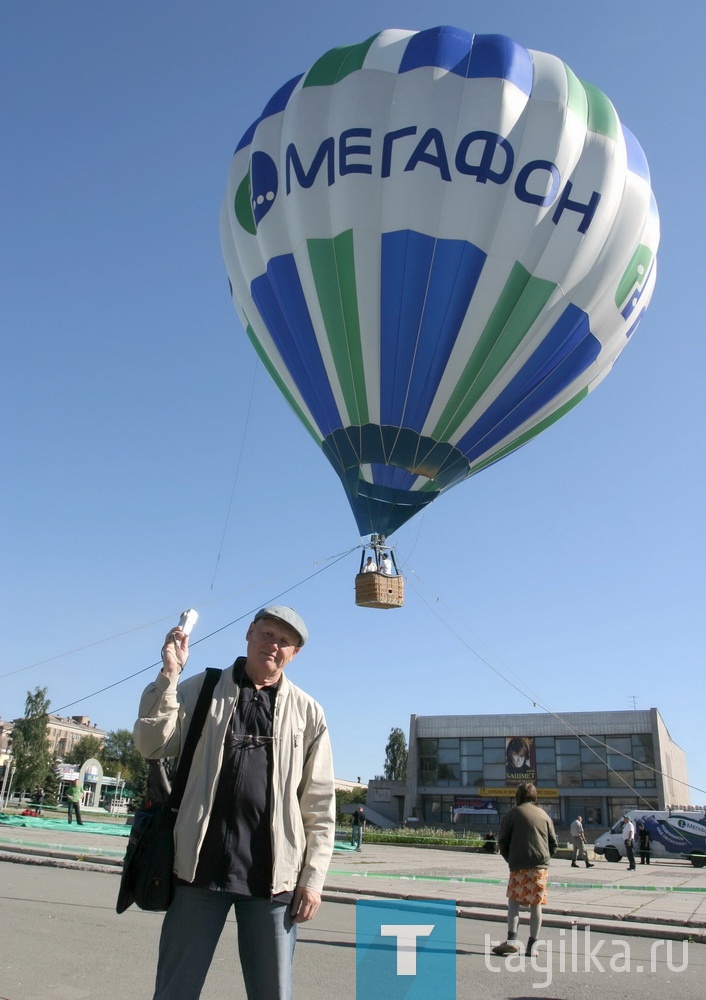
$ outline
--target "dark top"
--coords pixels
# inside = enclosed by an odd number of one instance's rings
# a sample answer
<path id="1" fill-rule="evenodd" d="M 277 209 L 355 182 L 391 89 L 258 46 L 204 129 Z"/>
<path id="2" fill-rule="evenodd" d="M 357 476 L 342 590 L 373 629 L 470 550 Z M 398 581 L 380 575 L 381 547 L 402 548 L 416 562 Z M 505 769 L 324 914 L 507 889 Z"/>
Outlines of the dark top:
<path id="1" fill-rule="evenodd" d="M 365 821 L 365 815 L 363 809 L 357 809 L 353 814 L 352 821 L 352 825 L 356 826 L 359 825 L 364 825 Z"/>
<path id="2" fill-rule="evenodd" d="M 558 845 L 552 821 L 546 812 L 534 803 L 527 802 L 513 808 L 502 819 L 498 835 L 498 845 L 500 853 L 507 862 L 511 871 L 535 868 L 546 868 Z"/>
<path id="3" fill-rule="evenodd" d="M 193 885 L 203 888 L 230 892 L 245 896 L 270 897 L 272 884 L 272 859 L 270 801 L 273 760 L 272 733 L 272 720 L 278 685 L 257 690 L 244 672 L 245 658 L 239 658 L 233 666 L 234 678 L 240 685 L 240 695 L 224 740 L 224 752 L 218 785 L 204 841 L 201 848 Z M 284 900 L 285 893 L 276 898 Z"/>

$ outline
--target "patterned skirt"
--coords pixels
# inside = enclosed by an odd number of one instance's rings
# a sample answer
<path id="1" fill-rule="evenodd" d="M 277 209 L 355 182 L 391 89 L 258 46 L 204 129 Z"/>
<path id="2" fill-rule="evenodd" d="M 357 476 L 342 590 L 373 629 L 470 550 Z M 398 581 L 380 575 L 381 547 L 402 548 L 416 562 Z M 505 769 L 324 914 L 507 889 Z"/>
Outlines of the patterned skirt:
<path id="1" fill-rule="evenodd" d="M 515 871 L 510 873 L 507 892 L 507 897 L 523 905 L 532 906 L 547 903 L 548 868 L 533 868 Z"/>

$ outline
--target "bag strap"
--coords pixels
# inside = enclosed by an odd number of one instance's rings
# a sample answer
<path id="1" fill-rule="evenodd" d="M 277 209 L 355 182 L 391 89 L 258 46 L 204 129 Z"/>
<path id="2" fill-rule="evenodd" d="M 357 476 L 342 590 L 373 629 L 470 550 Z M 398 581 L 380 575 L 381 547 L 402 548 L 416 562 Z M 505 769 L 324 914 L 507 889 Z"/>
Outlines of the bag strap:
<path id="1" fill-rule="evenodd" d="M 205 677 L 201 687 L 175 777 L 172 786 L 169 803 L 173 810 L 178 810 L 185 790 L 194 753 L 203 729 L 216 685 L 221 676 L 222 670 L 215 668 L 206 668 Z"/>

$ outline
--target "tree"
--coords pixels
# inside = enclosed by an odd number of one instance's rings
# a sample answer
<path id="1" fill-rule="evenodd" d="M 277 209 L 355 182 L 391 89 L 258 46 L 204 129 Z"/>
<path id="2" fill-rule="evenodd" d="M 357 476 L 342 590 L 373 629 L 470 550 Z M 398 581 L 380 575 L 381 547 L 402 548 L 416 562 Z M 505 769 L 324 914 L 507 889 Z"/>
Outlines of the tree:
<path id="1" fill-rule="evenodd" d="M 342 807 L 351 804 L 366 804 L 367 793 L 365 788 L 361 786 L 353 790 L 341 789 L 335 789 L 336 803 L 336 821 L 338 825 L 350 824 L 351 820 L 351 815 L 342 813 Z"/>
<path id="2" fill-rule="evenodd" d="M 103 748 L 101 760 L 106 773 L 116 777 L 119 772 L 129 789 L 136 794 L 134 802 L 139 805 L 144 801 L 148 767 L 147 762 L 135 747 L 133 736 L 131 731 L 126 728 L 108 732 Z"/>
<path id="3" fill-rule="evenodd" d="M 388 739 L 384 769 L 384 776 L 386 780 L 404 780 L 406 776 L 408 751 L 404 734 L 400 728 L 392 728 Z"/>
<path id="4" fill-rule="evenodd" d="M 95 759 L 101 761 L 101 755 L 103 748 L 103 740 L 93 735 L 87 735 L 81 737 L 64 756 L 64 762 L 80 766 L 86 761 L 90 759 Z"/>
<path id="5" fill-rule="evenodd" d="M 49 768 L 46 773 L 43 784 L 45 795 L 45 806 L 56 806 L 58 803 L 58 797 L 60 782 L 56 770 L 58 762 L 58 758 L 54 758 L 50 764 Z"/>
<path id="6" fill-rule="evenodd" d="M 25 717 L 15 721 L 12 736 L 12 750 L 16 771 L 15 788 L 19 790 L 32 789 L 43 785 L 47 772 L 51 766 L 52 760 L 49 744 L 47 726 L 50 702 L 47 698 L 47 688 L 36 688 L 34 693 L 28 691 L 25 706 Z"/>

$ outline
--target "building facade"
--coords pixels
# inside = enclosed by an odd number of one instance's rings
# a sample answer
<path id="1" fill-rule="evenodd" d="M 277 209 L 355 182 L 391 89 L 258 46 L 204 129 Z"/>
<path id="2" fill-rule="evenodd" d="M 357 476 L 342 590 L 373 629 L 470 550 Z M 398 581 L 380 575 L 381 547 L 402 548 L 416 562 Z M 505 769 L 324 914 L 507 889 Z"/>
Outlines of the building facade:
<path id="1" fill-rule="evenodd" d="M 92 723 L 87 716 L 62 717 L 57 715 L 50 714 L 47 719 L 47 733 L 52 754 L 62 760 L 82 738 L 92 736 L 104 743 L 107 733 Z"/>
<path id="2" fill-rule="evenodd" d="M 514 803 L 515 788 L 521 781 L 531 781 L 538 787 L 539 801 L 560 828 L 566 827 L 580 814 L 587 828 L 606 829 L 631 808 L 664 808 L 689 802 L 685 753 L 672 741 L 658 710 L 654 709 L 611 712 L 576 712 L 563 715 L 537 714 L 458 716 L 411 716 L 404 815 L 426 825 L 459 825 L 475 829 L 494 828 Z M 375 808 L 376 782 L 370 782 L 369 803 Z M 381 796 L 390 793 L 381 787 Z"/>

